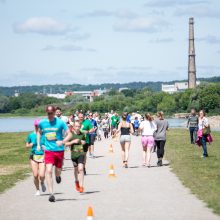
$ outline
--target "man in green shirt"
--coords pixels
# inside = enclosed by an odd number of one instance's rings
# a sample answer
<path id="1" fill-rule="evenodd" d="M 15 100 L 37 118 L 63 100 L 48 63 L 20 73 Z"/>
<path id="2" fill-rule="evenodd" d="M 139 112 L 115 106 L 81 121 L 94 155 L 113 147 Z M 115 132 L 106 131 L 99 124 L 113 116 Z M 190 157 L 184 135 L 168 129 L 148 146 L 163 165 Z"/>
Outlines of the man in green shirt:
<path id="1" fill-rule="evenodd" d="M 119 121 L 120 123 L 120 118 L 116 112 L 115 112 L 113 116 L 111 118 L 111 135 L 114 136 L 116 131 L 118 127 Z"/>
<path id="2" fill-rule="evenodd" d="M 86 166 L 86 155 L 88 151 L 90 144 L 89 137 L 89 133 L 92 133 L 94 131 L 93 126 L 90 120 L 86 119 L 85 118 L 84 114 L 83 113 L 79 113 L 78 116 L 80 124 L 81 122 L 81 127 L 80 131 L 85 134 L 86 138 L 86 144 L 84 146 L 85 159 L 84 163 Z M 86 169 L 84 165 L 84 172 L 86 176 Z"/>

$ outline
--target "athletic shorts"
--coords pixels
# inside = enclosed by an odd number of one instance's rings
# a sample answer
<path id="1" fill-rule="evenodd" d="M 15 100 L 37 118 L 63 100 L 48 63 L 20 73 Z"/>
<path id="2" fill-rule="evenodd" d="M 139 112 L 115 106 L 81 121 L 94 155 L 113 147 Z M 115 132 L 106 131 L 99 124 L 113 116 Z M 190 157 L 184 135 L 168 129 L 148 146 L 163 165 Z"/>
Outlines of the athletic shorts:
<path id="1" fill-rule="evenodd" d="M 90 144 L 86 143 L 87 144 L 83 145 L 83 149 L 85 153 L 87 153 L 89 148 Z"/>
<path id="2" fill-rule="evenodd" d="M 64 151 L 52 152 L 54 151 L 45 151 L 45 164 L 52 164 L 56 167 L 58 168 L 62 168 L 63 161 L 64 157 Z"/>
<path id="3" fill-rule="evenodd" d="M 131 142 L 131 136 L 129 135 L 121 135 L 120 139 L 120 143 L 123 144 L 126 142 Z"/>
<path id="4" fill-rule="evenodd" d="M 74 167 L 77 167 L 79 163 L 80 164 L 84 164 L 85 156 L 86 155 L 80 155 L 80 156 L 76 158 L 72 158 L 72 160 Z"/>
<path id="5" fill-rule="evenodd" d="M 34 162 L 37 162 L 37 163 L 44 163 L 44 155 L 39 155 L 41 158 L 36 158 L 36 156 L 33 155 L 33 154 L 29 156 L 29 159 L 34 161 Z M 38 155 L 37 155 L 38 156 Z M 42 158 L 43 157 L 43 158 Z"/>
<path id="6" fill-rule="evenodd" d="M 90 145 L 94 145 L 95 139 L 96 139 L 96 135 L 91 135 L 89 136 L 90 144 Z"/>
<path id="7" fill-rule="evenodd" d="M 142 145 L 144 148 L 149 147 L 153 147 L 155 142 L 154 139 L 154 137 L 152 136 L 142 136 L 141 140 L 142 144 Z"/>

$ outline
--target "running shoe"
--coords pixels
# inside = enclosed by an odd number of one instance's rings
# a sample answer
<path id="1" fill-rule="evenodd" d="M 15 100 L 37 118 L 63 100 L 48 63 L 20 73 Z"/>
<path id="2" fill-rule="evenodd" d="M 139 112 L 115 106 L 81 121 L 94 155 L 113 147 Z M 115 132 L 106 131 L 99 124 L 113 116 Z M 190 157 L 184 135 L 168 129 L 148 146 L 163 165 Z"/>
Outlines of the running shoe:
<path id="1" fill-rule="evenodd" d="M 35 196 L 40 196 L 40 190 L 37 190 L 35 194 Z"/>
<path id="2" fill-rule="evenodd" d="M 55 198 L 53 194 L 52 193 L 49 197 L 49 201 L 51 202 L 55 202 Z"/>
<path id="3" fill-rule="evenodd" d="M 61 182 L 61 176 L 56 176 L 56 180 L 57 184 L 60 184 Z"/>
<path id="4" fill-rule="evenodd" d="M 82 193 L 84 192 L 84 188 L 82 187 L 81 186 L 79 192 Z"/>
<path id="5" fill-rule="evenodd" d="M 78 192 L 80 192 L 80 186 L 78 181 L 75 182 L 75 187 Z"/>
<path id="6" fill-rule="evenodd" d="M 46 187 L 44 182 L 41 182 L 41 186 L 42 192 L 45 192 L 46 191 Z"/>

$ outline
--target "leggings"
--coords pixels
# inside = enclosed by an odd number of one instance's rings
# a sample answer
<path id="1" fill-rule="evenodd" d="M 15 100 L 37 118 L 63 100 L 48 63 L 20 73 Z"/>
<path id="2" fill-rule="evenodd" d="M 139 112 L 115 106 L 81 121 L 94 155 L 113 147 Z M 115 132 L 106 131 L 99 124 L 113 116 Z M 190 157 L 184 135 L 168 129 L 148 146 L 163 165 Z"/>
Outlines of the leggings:
<path id="1" fill-rule="evenodd" d="M 167 140 L 155 140 L 155 141 L 157 148 L 157 157 L 159 158 L 163 158 L 164 154 L 164 149 L 166 141 Z"/>

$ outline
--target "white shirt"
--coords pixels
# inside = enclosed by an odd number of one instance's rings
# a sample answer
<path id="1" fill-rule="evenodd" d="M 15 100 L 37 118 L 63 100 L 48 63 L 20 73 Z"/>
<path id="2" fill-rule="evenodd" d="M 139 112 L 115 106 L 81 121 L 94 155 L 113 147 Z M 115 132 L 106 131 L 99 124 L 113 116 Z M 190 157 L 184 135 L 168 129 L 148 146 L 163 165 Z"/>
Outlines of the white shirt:
<path id="1" fill-rule="evenodd" d="M 68 121 L 68 117 L 61 115 L 61 116 L 57 118 L 61 119 L 63 122 L 67 123 Z"/>
<path id="2" fill-rule="evenodd" d="M 203 119 L 199 118 L 199 122 L 198 127 L 199 125 L 199 130 L 200 130 L 208 126 L 208 119 L 205 117 L 201 118 Z"/>
<path id="3" fill-rule="evenodd" d="M 142 121 L 140 125 L 140 128 L 142 132 L 142 136 L 153 136 L 154 133 L 157 129 L 156 125 L 152 120 L 151 122 L 147 120 L 143 121 Z"/>

